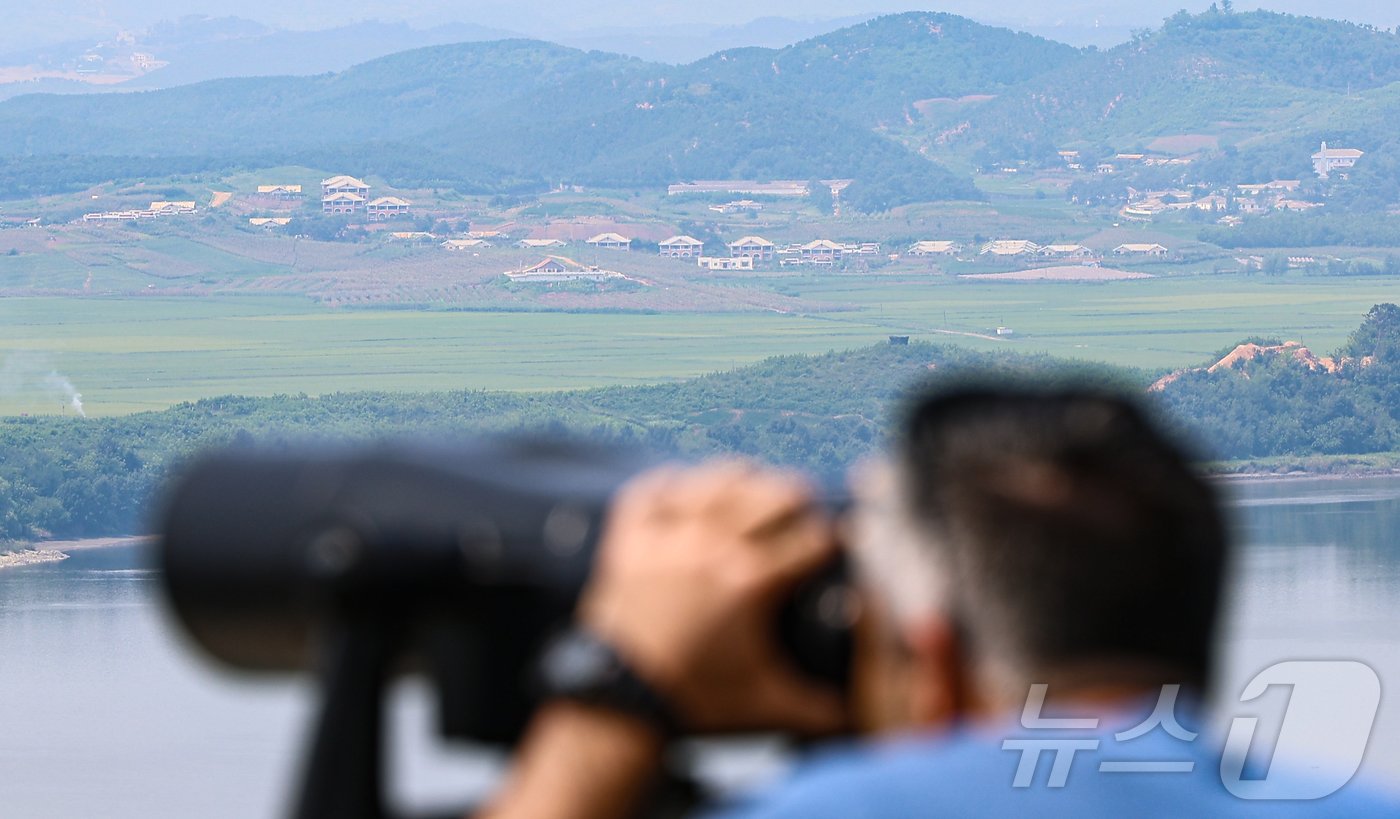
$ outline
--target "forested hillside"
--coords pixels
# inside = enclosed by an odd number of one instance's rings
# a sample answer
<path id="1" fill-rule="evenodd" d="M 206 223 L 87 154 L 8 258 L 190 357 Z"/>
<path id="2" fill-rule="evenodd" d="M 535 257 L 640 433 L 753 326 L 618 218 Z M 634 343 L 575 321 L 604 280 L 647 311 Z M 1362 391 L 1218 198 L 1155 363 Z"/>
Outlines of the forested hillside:
<path id="1" fill-rule="evenodd" d="M 1348 23 L 1264 12 L 1236 13 L 1214 8 L 1202 14 L 1177 13 L 1160 28 L 1107 51 L 1082 50 L 945 14 L 915 13 L 886 16 L 782 49 L 739 48 L 681 67 L 521 40 L 439 46 L 390 55 L 332 75 L 224 80 L 141 94 L 21 97 L 0 104 L 0 189 L 11 195 L 73 190 L 107 179 L 135 178 L 164 167 L 175 173 L 293 165 L 354 169 L 400 186 L 453 188 L 466 192 L 531 192 L 562 182 L 597 187 L 654 186 L 697 178 L 854 178 L 848 203 L 875 212 L 906 202 L 978 197 L 970 181 L 937 163 L 1058 162 L 1057 151 L 1073 146 L 1092 158 L 1130 150 L 1199 151 L 1186 180 L 1222 184 L 1309 176 L 1309 156 L 1321 140 L 1362 146 L 1369 158 L 1333 196 L 1340 209 L 1356 211 L 1400 200 L 1400 142 L 1391 126 L 1400 110 L 1400 34 Z"/>
<path id="2" fill-rule="evenodd" d="M 93 536 L 141 530 L 156 488 L 184 458 L 207 446 L 285 447 L 302 440 L 367 440 L 386 436 L 545 432 L 588 436 L 618 446 L 641 446 L 663 454 L 686 457 L 738 452 L 833 477 L 880 445 L 907 392 L 931 381 L 968 376 L 989 379 L 1024 377 L 1084 383 L 1146 395 L 1180 431 L 1204 443 L 1203 456 L 1234 459 L 1389 452 L 1400 448 L 1400 306 L 1375 306 L 1329 368 L 1309 368 L 1293 353 L 1264 356 L 1225 367 L 1181 373 L 1162 390 L 1148 393 L 1149 373 L 1007 353 L 989 354 L 930 344 L 883 346 L 827 355 L 774 358 L 758 365 L 669 385 L 537 394 L 465 392 L 425 394 L 354 393 L 324 396 L 228 397 L 181 405 L 166 411 L 111 418 L 33 417 L 0 419 L 0 539 L 16 540 L 38 536 Z"/>
<path id="3" fill-rule="evenodd" d="M 961 150 L 981 149 L 985 158 L 1054 160 L 1054 149 L 1073 145 L 1115 151 L 1147 148 L 1155 138 L 1183 135 L 1214 137 L 1223 145 L 1240 145 L 1229 157 L 1242 164 L 1252 162 L 1246 155 L 1285 142 L 1289 150 L 1273 152 L 1285 160 L 1243 175 L 1257 179 L 1306 177 L 1310 170 L 1308 157 L 1322 139 L 1342 140 L 1350 130 L 1333 116 L 1336 107 L 1400 81 L 1400 34 L 1349 23 L 1266 12 L 1227 13 L 1215 8 L 1200 15 L 1179 12 L 1156 31 L 1140 32 L 1133 41 L 1107 51 L 1088 51 L 1084 57 L 1023 83 L 994 100 L 968 109 L 945 112 L 931 124 L 936 130 L 963 126 L 948 140 Z"/>
<path id="4" fill-rule="evenodd" d="M 215 81 L 145 94 L 22 97 L 0 104 L 0 177 L 14 193 L 67 189 L 145 171 L 156 158 L 179 168 L 217 169 L 295 164 L 317 167 L 353 166 L 360 174 L 376 174 L 402 186 L 441 186 L 476 192 L 531 190 L 558 182 L 617 187 L 656 185 L 696 178 L 856 178 L 866 205 L 899 204 L 904 189 L 922 199 L 977 197 L 972 184 L 876 132 L 888 119 L 907 119 L 916 100 L 970 93 L 993 93 L 1076 56 L 1075 49 L 946 15 L 912 14 L 889 17 L 781 50 L 744 49 L 681 68 L 524 40 L 425 48 L 375 60 L 335 75 Z M 880 190 L 891 179 L 901 185 Z"/>

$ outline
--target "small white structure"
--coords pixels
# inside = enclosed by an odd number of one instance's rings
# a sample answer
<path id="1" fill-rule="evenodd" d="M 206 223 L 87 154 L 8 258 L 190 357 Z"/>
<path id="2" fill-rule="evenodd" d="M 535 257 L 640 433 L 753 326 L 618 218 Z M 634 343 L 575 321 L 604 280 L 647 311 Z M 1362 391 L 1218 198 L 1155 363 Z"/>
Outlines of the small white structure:
<path id="1" fill-rule="evenodd" d="M 368 215 L 371 219 L 382 220 L 409 213 L 412 203 L 399 197 L 386 196 L 377 198 L 367 203 L 365 207 Z"/>
<path id="2" fill-rule="evenodd" d="M 321 181 L 323 198 L 339 193 L 348 193 L 367 198 L 370 188 L 368 184 L 357 178 L 346 175 L 337 175 Z"/>
<path id="3" fill-rule="evenodd" d="M 724 257 L 709 257 L 701 256 L 698 260 L 698 266 L 711 271 L 754 271 L 754 258 L 750 256 Z"/>
<path id="4" fill-rule="evenodd" d="M 1320 151 L 1312 155 L 1312 159 L 1315 172 L 1321 179 L 1327 179 L 1333 171 L 1351 169 L 1365 155 L 1363 151 L 1346 148 L 1330 148 L 1324 140 L 1321 144 Z"/>
<path id="5" fill-rule="evenodd" d="M 358 211 L 366 202 L 365 197 L 352 193 L 338 192 L 322 198 L 323 208 L 323 213 L 330 214 L 352 214 Z"/>
<path id="6" fill-rule="evenodd" d="M 257 194 L 261 196 L 285 200 L 292 200 L 302 198 L 302 185 L 261 185 L 257 187 Z"/>
<path id="7" fill-rule="evenodd" d="M 586 243 L 595 248 L 604 249 L 630 251 L 632 240 L 615 233 L 610 232 L 593 236 L 585 241 Z"/>
<path id="8" fill-rule="evenodd" d="M 919 241 L 910 246 L 908 254 L 919 257 L 936 256 L 956 257 L 963 249 L 963 245 L 950 241 Z"/>
<path id="9" fill-rule="evenodd" d="M 196 213 L 196 203 L 193 201 L 154 201 L 150 203 L 148 210 L 158 215 L 184 215 Z"/>
<path id="10" fill-rule="evenodd" d="M 1096 258 L 1096 253 L 1091 249 L 1085 246 L 1077 244 L 1053 244 L 1042 247 L 1039 251 L 1040 255 L 1047 258 L 1086 261 Z"/>
<path id="11" fill-rule="evenodd" d="M 763 205 L 753 200 L 744 199 L 717 205 L 708 206 L 710 211 L 726 215 L 744 212 L 758 212 L 763 210 Z"/>
<path id="12" fill-rule="evenodd" d="M 829 240 L 819 239 L 800 246 L 799 251 L 800 263 L 816 266 L 831 267 L 841 262 L 848 251 L 846 245 Z"/>
<path id="13" fill-rule="evenodd" d="M 595 266 L 584 265 L 569 258 L 557 256 L 549 256 L 540 262 L 523 270 L 504 273 L 513 282 L 526 282 L 551 283 L 575 281 L 593 281 L 598 282 L 625 278 L 621 273 L 604 270 Z"/>
<path id="14" fill-rule="evenodd" d="M 562 240 L 549 238 L 545 239 L 531 239 L 527 238 L 516 242 L 514 246 L 524 249 L 544 249 L 565 247 L 568 244 Z"/>
<path id="15" fill-rule="evenodd" d="M 1025 240 L 994 240 L 984 245 L 978 255 L 1001 257 L 1015 257 L 1029 255 L 1034 255 L 1039 252 L 1040 246 L 1033 242 Z"/>
<path id="16" fill-rule="evenodd" d="M 697 258 L 703 255 L 704 243 L 688 235 L 674 236 L 659 243 L 659 256 L 673 258 Z"/>
<path id="17" fill-rule="evenodd" d="M 1130 243 L 1120 245 L 1112 250 L 1113 254 L 1117 256 L 1143 256 L 1160 258 L 1167 256 L 1170 252 L 1168 248 L 1159 244 L 1134 244 Z"/>
<path id="18" fill-rule="evenodd" d="M 760 236 L 746 236 L 736 241 L 728 244 L 731 257 L 748 257 L 758 261 L 768 261 L 773 259 L 776 253 L 776 245 Z"/>

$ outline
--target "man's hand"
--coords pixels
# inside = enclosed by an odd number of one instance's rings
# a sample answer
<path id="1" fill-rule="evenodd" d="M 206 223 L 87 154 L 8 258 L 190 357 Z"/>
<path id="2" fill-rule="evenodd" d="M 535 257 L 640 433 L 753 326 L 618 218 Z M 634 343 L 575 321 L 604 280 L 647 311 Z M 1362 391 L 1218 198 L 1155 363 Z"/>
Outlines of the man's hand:
<path id="1" fill-rule="evenodd" d="M 730 460 L 693 468 L 664 468 L 643 476 L 624 488 L 614 505 L 579 617 L 581 623 L 611 643 L 644 679 L 670 701 L 684 729 L 699 731 L 784 730 L 813 733 L 838 730 L 847 721 L 839 698 L 801 679 L 781 656 L 773 635 L 776 610 L 795 583 L 822 565 L 834 549 L 831 524 L 813 506 L 810 490 L 799 478 Z M 548 704 L 534 720 L 507 785 L 483 814 L 491 819 L 609 819 L 630 814 L 661 762 L 663 739 L 652 728 L 624 715 L 574 703 Z"/>
<path id="2" fill-rule="evenodd" d="M 845 723 L 845 711 L 837 696 L 802 679 L 781 654 L 774 637 L 776 611 L 794 585 L 820 567 L 831 556 L 835 543 L 831 523 L 814 505 L 810 487 L 798 477 L 738 461 L 724 461 L 693 468 L 668 467 L 646 474 L 624 488 L 616 500 L 579 616 L 583 624 L 614 645 L 646 680 L 671 701 L 684 728 L 698 731 L 789 730 L 807 733 L 834 732 Z"/>

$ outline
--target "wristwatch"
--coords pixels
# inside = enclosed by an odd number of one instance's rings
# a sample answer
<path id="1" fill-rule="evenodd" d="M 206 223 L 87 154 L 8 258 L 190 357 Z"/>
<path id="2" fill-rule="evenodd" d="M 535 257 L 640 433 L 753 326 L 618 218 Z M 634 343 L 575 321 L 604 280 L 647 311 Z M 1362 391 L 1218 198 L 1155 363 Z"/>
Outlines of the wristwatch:
<path id="1" fill-rule="evenodd" d="M 560 699 L 610 710 L 641 721 L 665 738 L 675 736 L 680 728 L 674 711 L 664 697 L 638 675 L 612 645 L 583 628 L 573 628 L 555 637 L 546 645 L 537 664 L 537 686 L 542 700 Z"/>

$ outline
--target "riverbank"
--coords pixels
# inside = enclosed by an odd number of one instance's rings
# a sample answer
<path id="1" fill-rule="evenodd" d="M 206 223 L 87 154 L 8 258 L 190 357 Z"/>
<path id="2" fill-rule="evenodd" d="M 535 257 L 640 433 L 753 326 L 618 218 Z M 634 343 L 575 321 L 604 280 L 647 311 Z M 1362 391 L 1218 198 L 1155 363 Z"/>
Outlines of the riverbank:
<path id="1" fill-rule="evenodd" d="M 41 549 L 26 550 L 4 553 L 0 553 L 0 570 L 57 562 L 68 559 L 69 555 L 59 550 Z"/>
<path id="2" fill-rule="evenodd" d="M 1358 455 L 1281 456 L 1272 458 L 1212 462 L 1204 465 L 1204 470 L 1209 477 L 1222 480 L 1336 479 L 1400 476 L 1400 453 L 1389 452 Z"/>
<path id="3" fill-rule="evenodd" d="M 0 570 L 57 562 L 68 559 L 73 552 L 136 546 L 148 543 L 153 539 L 149 536 L 115 536 L 109 537 L 68 540 L 53 540 L 31 543 L 9 552 L 0 552 Z"/>

